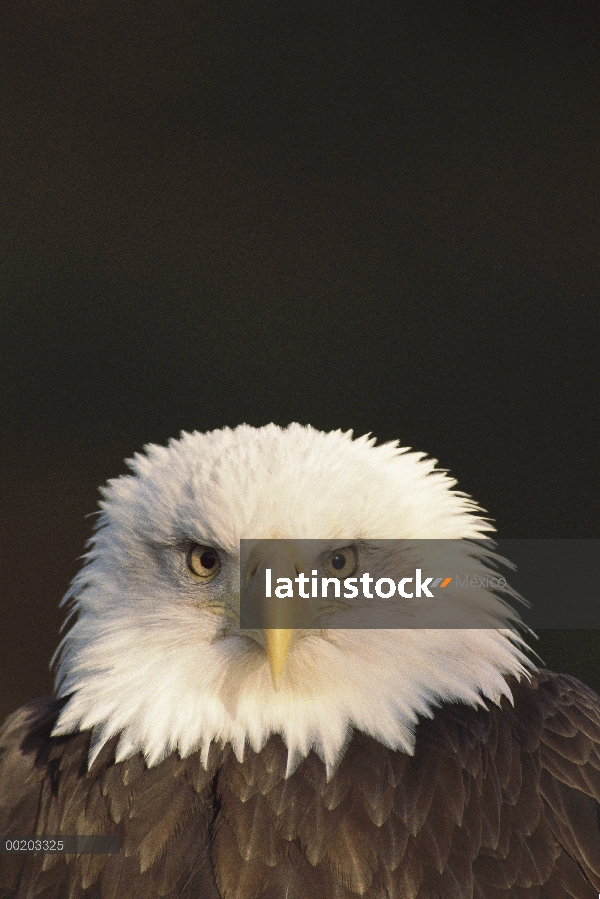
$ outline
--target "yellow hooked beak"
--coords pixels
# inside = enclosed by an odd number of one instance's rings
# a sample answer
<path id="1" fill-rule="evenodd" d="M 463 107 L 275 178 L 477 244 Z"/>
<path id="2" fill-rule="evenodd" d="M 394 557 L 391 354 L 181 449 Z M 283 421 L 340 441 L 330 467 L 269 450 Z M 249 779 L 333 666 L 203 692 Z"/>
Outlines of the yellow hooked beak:
<path id="1" fill-rule="evenodd" d="M 264 629 L 268 658 L 274 687 L 277 692 L 279 690 L 281 677 L 285 666 L 292 640 L 293 633 L 293 629 L 275 629 Z"/>
<path id="2" fill-rule="evenodd" d="M 254 548 L 246 568 L 248 573 L 244 590 L 245 601 L 255 601 L 259 608 L 265 608 L 265 622 L 267 626 L 262 630 L 274 688 L 278 691 L 295 631 L 289 627 L 290 615 L 290 604 L 288 603 L 285 611 L 281 611 L 281 605 L 271 601 L 266 607 L 265 597 L 266 570 L 271 569 L 271 584 L 277 584 L 277 578 L 287 578 L 293 580 L 297 576 L 299 569 L 294 556 L 293 548 L 288 541 L 283 541 L 278 545 L 273 546 L 273 541 L 269 541 L 268 551 L 269 555 L 265 557 L 265 547 L 259 544 Z"/>

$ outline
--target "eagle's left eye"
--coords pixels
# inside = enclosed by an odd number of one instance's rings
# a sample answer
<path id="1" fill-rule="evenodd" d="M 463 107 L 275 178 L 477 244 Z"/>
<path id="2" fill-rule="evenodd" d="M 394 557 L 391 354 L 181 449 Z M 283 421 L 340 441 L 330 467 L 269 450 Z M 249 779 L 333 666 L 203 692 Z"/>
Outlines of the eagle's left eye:
<path id="1" fill-rule="evenodd" d="M 335 550 L 330 556 L 327 564 L 328 572 L 335 577 L 342 579 L 352 576 L 355 572 L 358 566 L 358 556 L 355 547 L 351 546 Z"/>
<path id="2" fill-rule="evenodd" d="M 202 580 L 208 580 L 212 578 L 217 574 L 221 567 L 221 563 L 218 553 L 213 548 L 200 545 L 194 545 L 189 552 L 187 561 L 188 567 L 195 577 Z"/>

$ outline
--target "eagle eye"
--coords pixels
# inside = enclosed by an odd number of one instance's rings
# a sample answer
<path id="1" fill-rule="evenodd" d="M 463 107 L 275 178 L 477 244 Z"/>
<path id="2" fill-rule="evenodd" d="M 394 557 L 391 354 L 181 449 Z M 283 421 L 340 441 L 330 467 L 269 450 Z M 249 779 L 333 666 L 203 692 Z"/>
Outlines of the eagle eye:
<path id="1" fill-rule="evenodd" d="M 212 578 L 217 574 L 221 567 L 221 563 L 218 553 L 210 547 L 199 545 L 194 545 L 189 552 L 187 561 L 188 567 L 192 574 L 197 578 L 201 580 L 208 580 Z"/>
<path id="2" fill-rule="evenodd" d="M 329 556 L 327 566 L 328 572 L 335 577 L 342 579 L 351 576 L 356 572 L 358 565 L 358 556 L 355 547 L 351 546 L 337 549 Z"/>

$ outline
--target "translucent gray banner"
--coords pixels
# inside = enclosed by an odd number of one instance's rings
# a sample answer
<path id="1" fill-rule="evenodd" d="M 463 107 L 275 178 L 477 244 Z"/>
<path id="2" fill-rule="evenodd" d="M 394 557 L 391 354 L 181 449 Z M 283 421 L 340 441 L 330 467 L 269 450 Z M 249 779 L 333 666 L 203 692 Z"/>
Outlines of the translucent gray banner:
<path id="1" fill-rule="evenodd" d="M 419 628 L 512 628 L 523 626 L 536 630 L 543 629 L 600 628 L 600 605 L 595 577 L 600 564 L 600 540 L 347 540 L 242 540 L 240 547 L 240 625 L 242 629 Z"/>

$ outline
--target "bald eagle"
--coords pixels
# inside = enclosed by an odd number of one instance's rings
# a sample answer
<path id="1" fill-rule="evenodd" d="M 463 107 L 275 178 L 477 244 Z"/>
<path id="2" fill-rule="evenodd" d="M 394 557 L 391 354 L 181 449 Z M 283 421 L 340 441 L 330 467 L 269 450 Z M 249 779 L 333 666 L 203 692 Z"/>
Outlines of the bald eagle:
<path id="1" fill-rule="evenodd" d="M 600 889 L 600 698 L 576 679 L 535 667 L 523 640 L 506 627 L 410 629 L 240 628 L 240 591 L 264 570 L 268 540 L 328 540 L 333 560 L 352 542 L 392 538 L 477 540 L 494 530 L 476 505 L 432 459 L 392 444 L 294 425 L 184 433 L 166 447 L 151 445 L 127 463 L 133 472 L 108 482 L 84 565 L 65 596 L 70 626 L 57 651 L 55 694 L 18 709 L 0 730 L 0 833 L 6 835 L 114 834 L 121 838 L 118 854 L 6 853 L 0 855 L 0 897 L 259 899 L 595 899 Z M 252 569 L 240 571 L 240 539 L 257 541 Z M 298 571 L 300 564 L 288 555 L 270 563 Z"/>

